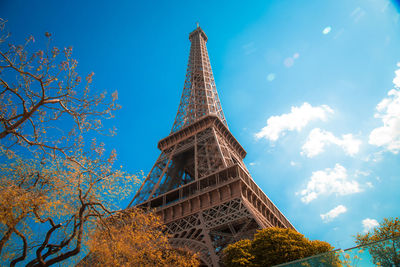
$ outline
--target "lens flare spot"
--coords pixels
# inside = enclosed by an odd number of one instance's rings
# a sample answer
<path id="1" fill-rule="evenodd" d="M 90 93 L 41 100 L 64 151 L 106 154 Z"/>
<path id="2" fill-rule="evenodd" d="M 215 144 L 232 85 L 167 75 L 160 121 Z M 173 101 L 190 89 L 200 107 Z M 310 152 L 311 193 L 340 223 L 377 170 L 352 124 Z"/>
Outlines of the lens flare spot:
<path id="1" fill-rule="evenodd" d="M 284 60 L 284 65 L 288 68 L 292 67 L 294 63 L 294 59 L 291 57 L 289 57 Z"/>
<path id="2" fill-rule="evenodd" d="M 272 82 L 274 79 L 275 81 L 276 75 L 275 73 L 274 73 L 269 73 L 267 76 L 267 81 Z"/>
<path id="3" fill-rule="evenodd" d="M 332 27 L 328 26 L 324 28 L 322 32 L 325 36 L 327 34 L 330 33 L 331 29 L 331 28 Z"/>

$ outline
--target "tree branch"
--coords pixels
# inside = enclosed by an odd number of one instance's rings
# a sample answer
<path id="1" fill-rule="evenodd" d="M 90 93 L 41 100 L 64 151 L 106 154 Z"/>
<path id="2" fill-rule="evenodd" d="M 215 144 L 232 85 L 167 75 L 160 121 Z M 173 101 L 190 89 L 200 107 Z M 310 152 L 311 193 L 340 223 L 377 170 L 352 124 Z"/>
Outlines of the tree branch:
<path id="1" fill-rule="evenodd" d="M 28 246 L 26 237 L 20 232 L 16 229 L 13 231 L 22 239 L 23 243 L 23 252 L 21 256 L 15 259 L 10 263 L 10 267 L 14 267 L 16 263 L 17 263 L 24 260 L 26 258 L 27 254 L 27 250 Z"/>

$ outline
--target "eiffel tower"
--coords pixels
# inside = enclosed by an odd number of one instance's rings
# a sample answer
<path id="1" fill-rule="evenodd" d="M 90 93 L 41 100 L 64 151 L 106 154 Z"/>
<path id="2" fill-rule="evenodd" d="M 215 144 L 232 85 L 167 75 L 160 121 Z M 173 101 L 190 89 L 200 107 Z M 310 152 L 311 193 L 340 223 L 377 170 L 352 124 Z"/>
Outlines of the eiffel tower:
<path id="1" fill-rule="evenodd" d="M 200 259 L 203 265 L 219 267 L 222 250 L 229 244 L 244 238 L 251 238 L 256 230 L 269 227 L 294 228 L 288 220 L 257 185 L 250 175 L 243 161 L 246 152 L 229 130 L 219 99 L 206 46 L 207 36 L 198 24 L 196 29 L 188 35 L 191 45 L 186 77 L 179 107 L 171 132 L 167 137 L 159 141 L 158 147 L 162 152 L 145 180 L 129 205 L 153 209 L 163 218 L 172 245 L 178 247 L 187 247 L 200 254 Z"/>

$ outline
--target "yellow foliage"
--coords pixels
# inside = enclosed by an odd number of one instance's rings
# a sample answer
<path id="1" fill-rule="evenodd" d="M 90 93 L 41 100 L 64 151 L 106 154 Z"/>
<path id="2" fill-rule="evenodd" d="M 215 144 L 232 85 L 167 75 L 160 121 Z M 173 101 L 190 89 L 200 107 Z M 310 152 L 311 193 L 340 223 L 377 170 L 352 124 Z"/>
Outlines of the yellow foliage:
<path id="1" fill-rule="evenodd" d="M 13 153 L 9 153 L 0 146 L 0 158 L 6 159 L 0 166 L 0 253 L 4 248 L 8 251 L 21 251 L 25 250 L 22 243 L 17 243 L 15 239 L 10 243 L 11 234 L 18 232 L 31 242 L 38 240 L 42 242 L 44 238 L 43 234 L 30 230 L 34 224 L 44 224 L 44 228 L 59 230 L 61 237 L 58 242 L 62 242 L 73 234 L 74 229 L 93 226 L 101 219 L 109 214 L 111 209 L 115 209 L 120 201 L 131 195 L 134 187 L 140 180 L 136 175 L 127 175 L 119 170 L 114 170 L 108 160 L 91 160 L 86 156 L 74 161 L 58 159 L 53 161 L 42 159 L 39 163 L 36 159 L 29 160 L 23 159 Z M 4 262 L 13 258 L 12 253 L 0 254 Z M 82 244 L 85 236 L 81 235 L 78 240 Z M 54 222 L 54 226 L 50 224 L 50 218 Z M 75 220 L 80 223 L 73 224 Z M 53 227 L 59 224 L 57 228 Z"/>
<path id="2" fill-rule="evenodd" d="M 130 195 L 139 178 L 135 175 L 128 175 L 123 171 L 114 167 L 116 152 L 112 150 L 108 158 L 102 143 L 90 148 L 84 145 L 88 136 L 93 139 L 93 133 L 109 133 L 102 128 L 102 121 L 113 117 L 112 113 L 121 107 L 114 102 L 118 99 L 116 91 L 111 97 L 91 91 L 93 72 L 88 75 L 85 85 L 76 71 L 77 61 L 72 58 L 72 48 L 67 47 L 62 50 L 50 46 L 50 39 L 45 50 L 34 51 L 29 45 L 34 39 L 30 37 L 23 45 L 14 45 L 7 39 L 9 35 L 4 29 L 5 21 L 0 19 L 0 74 L 2 90 L 0 92 L 0 117 L 2 122 L 0 129 L 0 262 L 5 263 L 11 260 L 10 266 L 29 258 L 28 265 L 43 266 L 55 264 L 79 253 L 87 236 L 87 230 L 119 207 L 121 200 Z M 51 33 L 45 33 L 46 38 L 50 38 Z M 111 136 L 116 131 L 108 131 Z"/>
<path id="3" fill-rule="evenodd" d="M 181 267 L 198 266 L 199 262 L 196 255 L 186 249 L 173 249 L 168 241 L 168 236 L 163 232 L 164 228 L 161 219 L 152 213 L 145 213 L 139 209 L 132 208 L 132 209 L 117 213 L 106 220 L 102 221 L 98 228 L 92 235 L 88 243 L 91 253 L 88 258 L 91 266 L 183 266 Z"/>
<path id="4" fill-rule="evenodd" d="M 382 265 L 385 266 L 400 266 L 400 217 L 394 218 L 384 218 L 382 222 L 376 227 L 371 231 L 365 234 L 358 234 L 355 236 L 356 240 L 356 244 L 361 245 L 365 245 L 369 252 L 372 257 L 372 262 L 378 266 Z"/>

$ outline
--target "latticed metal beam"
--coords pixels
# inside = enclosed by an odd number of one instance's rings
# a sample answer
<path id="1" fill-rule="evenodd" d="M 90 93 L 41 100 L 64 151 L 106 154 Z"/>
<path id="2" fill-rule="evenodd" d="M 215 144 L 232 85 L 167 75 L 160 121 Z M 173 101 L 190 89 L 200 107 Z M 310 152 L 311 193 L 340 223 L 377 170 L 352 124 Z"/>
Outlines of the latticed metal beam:
<path id="1" fill-rule="evenodd" d="M 295 228 L 279 210 L 253 180 L 243 161 L 247 153 L 228 129 L 218 96 L 211 68 L 206 46 L 207 37 L 202 29 L 198 27 L 189 36 L 191 47 L 186 78 L 182 96 L 175 121 L 170 135 L 159 141 L 158 146 L 162 153 L 130 204 L 142 208 L 154 209 L 163 219 L 166 225 L 166 230 L 172 237 L 170 241 L 172 245 L 188 247 L 199 253 L 202 263 L 209 266 L 218 266 L 222 250 L 229 244 L 243 238 L 250 238 L 258 228 L 274 227 Z"/>
<path id="2" fill-rule="evenodd" d="M 198 26 L 189 36 L 191 46 L 187 71 L 186 78 L 180 104 L 178 110 L 171 132 L 175 132 L 207 115 L 213 114 L 219 117 L 224 124 L 227 125 L 220 103 L 216 87 L 206 46 L 207 37 L 202 29 Z"/>

